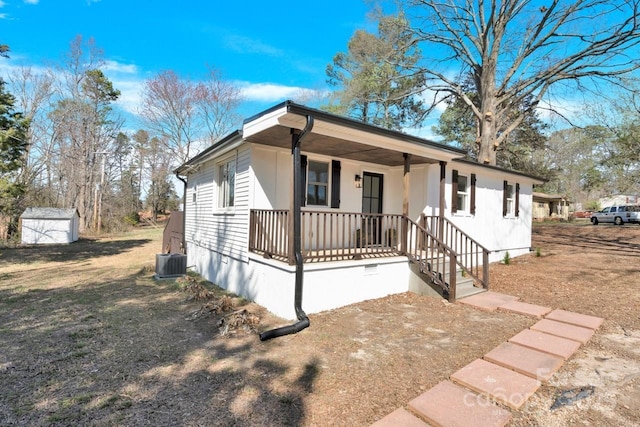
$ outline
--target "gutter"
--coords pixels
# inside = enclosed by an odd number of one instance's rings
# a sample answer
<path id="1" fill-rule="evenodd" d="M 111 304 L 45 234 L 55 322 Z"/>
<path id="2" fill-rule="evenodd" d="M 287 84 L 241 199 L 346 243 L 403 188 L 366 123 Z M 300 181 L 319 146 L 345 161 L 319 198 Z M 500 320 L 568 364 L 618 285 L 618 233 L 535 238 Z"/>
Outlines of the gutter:
<path id="1" fill-rule="evenodd" d="M 296 333 L 310 326 L 310 320 L 302 308 L 303 282 L 303 260 L 301 248 L 301 199 L 303 194 L 301 168 L 300 146 L 303 139 L 313 128 L 314 120 L 313 116 L 306 115 L 307 122 L 305 127 L 300 134 L 293 134 L 292 141 L 293 171 L 293 179 L 294 183 L 293 194 L 293 246 L 296 269 L 295 284 L 294 307 L 298 321 L 290 325 L 266 331 L 260 334 L 260 340 L 265 341 L 282 336 Z"/>
<path id="2" fill-rule="evenodd" d="M 182 249 L 184 254 L 188 253 L 187 252 L 186 247 L 186 196 L 187 184 L 187 180 L 181 177 L 176 170 L 175 175 L 179 180 L 183 182 L 183 218 L 182 231 L 183 229 L 182 236 Z"/>

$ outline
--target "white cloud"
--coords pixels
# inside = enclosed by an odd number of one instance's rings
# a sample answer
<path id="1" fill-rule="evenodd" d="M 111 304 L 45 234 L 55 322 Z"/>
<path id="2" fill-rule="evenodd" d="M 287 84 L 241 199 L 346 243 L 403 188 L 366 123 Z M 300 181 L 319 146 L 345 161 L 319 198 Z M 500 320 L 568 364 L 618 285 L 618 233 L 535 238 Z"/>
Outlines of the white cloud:
<path id="1" fill-rule="evenodd" d="M 24 3 L 29 4 L 35 5 L 39 3 L 39 0 L 24 0 Z"/>
<path id="2" fill-rule="evenodd" d="M 124 64 L 110 60 L 106 60 L 103 69 L 106 72 L 120 73 L 129 74 L 137 74 L 138 70 L 137 66 L 132 64 Z"/>
<path id="3" fill-rule="evenodd" d="M 225 43 L 227 47 L 239 53 L 248 54 L 262 54 L 277 57 L 283 56 L 284 52 L 280 49 L 266 44 L 258 40 L 243 36 L 233 34 L 225 36 Z"/>
<path id="4" fill-rule="evenodd" d="M 272 102 L 295 97 L 308 90 L 301 87 L 289 86 L 267 83 L 248 83 L 239 83 L 243 97 L 248 101 Z"/>

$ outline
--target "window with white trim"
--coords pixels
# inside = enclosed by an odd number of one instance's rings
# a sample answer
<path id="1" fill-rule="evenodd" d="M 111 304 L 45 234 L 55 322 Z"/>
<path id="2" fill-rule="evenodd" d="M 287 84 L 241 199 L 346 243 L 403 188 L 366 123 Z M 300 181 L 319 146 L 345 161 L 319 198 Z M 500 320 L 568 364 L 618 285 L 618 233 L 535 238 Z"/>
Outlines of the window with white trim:
<path id="1" fill-rule="evenodd" d="M 469 181 L 468 176 L 458 174 L 457 179 L 457 211 L 468 212 L 469 210 Z"/>
<path id="2" fill-rule="evenodd" d="M 513 183 L 507 183 L 505 188 L 506 196 L 505 194 L 506 206 L 506 216 L 515 216 L 515 187 Z"/>
<path id="3" fill-rule="evenodd" d="M 218 208 L 229 208 L 235 206 L 235 183 L 237 163 L 236 155 L 231 158 L 228 158 L 218 165 Z"/>
<path id="4" fill-rule="evenodd" d="M 306 201 L 307 205 L 328 206 L 328 194 L 329 172 L 329 163 L 310 160 L 309 159 L 307 167 L 308 174 L 307 179 L 307 188 Z"/>

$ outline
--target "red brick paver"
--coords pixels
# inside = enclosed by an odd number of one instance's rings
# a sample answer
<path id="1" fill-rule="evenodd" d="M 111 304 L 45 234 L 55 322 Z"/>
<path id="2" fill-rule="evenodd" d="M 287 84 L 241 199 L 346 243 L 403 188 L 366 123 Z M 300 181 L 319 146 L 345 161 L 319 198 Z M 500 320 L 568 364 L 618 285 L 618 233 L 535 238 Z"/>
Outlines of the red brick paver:
<path id="1" fill-rule="evenodd" d="M 581 314 L 563 310 L 557 309 L 545 316 L 545 318 L 575 325 L 592 329 L 598 329 L 602 323 L 604 319 L 598 317 Z"/>
<path id="2" fill-rule="evenodd" d="M 485 395 L 508 406 L 513 409 L 519 409 L 525 402 L 540 386 L 540 382 L 527 376 L 521 374 L 514 371 L 481 359 L 477 359 L 450 376 L 452 380 L 472 390 Z"/>
<path id="3" fill-rule="evenodd" d="M 495 311 L 501 306 L 507 303 L 518 300 L 520 298 L 504 294 L 489 291 L 458 300 L 460 303 L 472 306 L 479 309 L 487 311 Z"/>
<path id="4" fill-rule="evenodd" d="M 416 417 L 404 409 L 400 408 L 378 421 L 371 425 L 371 427 L 429 427 L 429 425 Z"/>
<path id="5" fill-rule="evenodd" d="M 559 356 L 566 360 L 577 351 L 580 346 L 579 342 L 555 336 L 541 332 L 532 330 L 523 330 L 508 341 L 517 344 L 547 353 Z"/>
<path id="6" fill-rule="evenodd" d="M 449 381 L 443 381 L 421 395 L 409 402 L 410 409 L 431 423 L 436 426 L 465 427 L 474 427 L 478 426 L 489 427 L 502 427 L 511 419 L 511 414 L 507 411 L 492 403 L 485 398 L 477 394 L 456 385 Z"/>
<path id="7" fill-rule="evenodd" d="M 595 331 L 593 329 L 581 327 L 566 323 L 547 319 L 542 319 L 530 328 L 534 330 L 565 338 L 580 342 L 580 343 L 585 344 L 593 335 Z"/>
<path id="8" fill-rule="evenodd" d="M 485 355 L 484 359 L 488 361 L 502 366 L 541 381 L 548 381 L 553 374 L 565 363 L 563 358 L 509 342 L 505 342 L 500 345 Z"/>
<path id="9" fill-rule="evenodd" d="M 551 308 L 522 302 L 518 301 L 510 301 L 498 307 L 498 310 L 503 311 L 513 312 L 513 313 L 526 315 L 538 318 L 542 318 L 552 310 Z"/>

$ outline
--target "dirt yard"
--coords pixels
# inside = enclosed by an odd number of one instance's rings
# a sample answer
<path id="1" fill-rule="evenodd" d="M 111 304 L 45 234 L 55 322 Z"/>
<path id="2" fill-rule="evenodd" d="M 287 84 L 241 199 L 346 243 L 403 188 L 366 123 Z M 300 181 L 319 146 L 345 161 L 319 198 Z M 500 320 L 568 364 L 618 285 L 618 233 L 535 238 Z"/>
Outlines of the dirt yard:
<path id="1" fill-rule="evenodd" d="M 0 425 L 253 426 L 366 426 L 378 420 L 533 323 L 534 319 L 513 314 L 484 312 L 460 305 L 406 293 L 310 316 L 311 327 L 297 334 L 262 343 L 255 334 L 241 329 L 222 336 L 217 325 L 222 316 L 201 308 L 221 300 L 217 290 L 212 301 L 198 300 L 173 280 L 153 281 L 154 254 L 161 249 L 160 230 L 140 230 L 130 234 L 60 246 L 0 249 Z M 514 259 L 510 265 L 491 265 L 492 290 L 520 296 L 522 301 L 604 317 L 606 323 L 520 411 L 514 412 L 513 426 L 563 426 L 567 425 L 620 426 L 640 425 L 640 226 L 555 225 L 535 225 L 533 244 L 541 253 Z M 587 385 L 595 387 L 594 395 L 566 407 L 549 410 L 558 392 Z M 288 323 L 265 312 L 260 307 L 235 298 L 235 310 L 245 310 L 260 317 L 260 331 Z"/>

